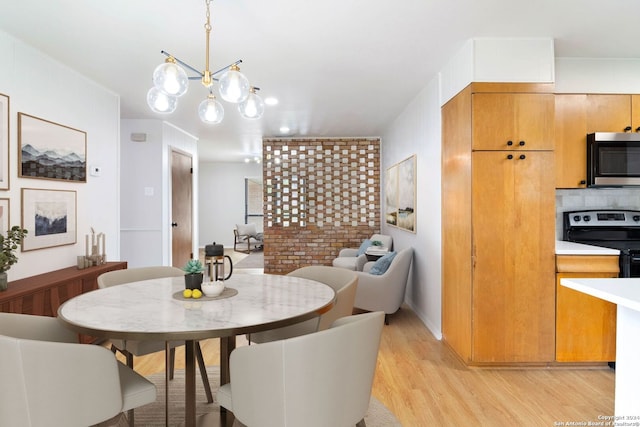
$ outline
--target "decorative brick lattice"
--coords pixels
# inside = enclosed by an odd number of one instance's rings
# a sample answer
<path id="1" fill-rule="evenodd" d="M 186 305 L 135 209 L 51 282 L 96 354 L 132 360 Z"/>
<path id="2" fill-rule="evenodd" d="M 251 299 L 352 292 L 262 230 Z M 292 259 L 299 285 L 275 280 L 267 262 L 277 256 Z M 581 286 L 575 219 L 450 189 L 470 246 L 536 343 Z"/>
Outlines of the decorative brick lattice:
<path id="1" fill-rule="evenodd" d="M 358 246 L 362 240 L 380 229 L 380 180 L 379 139 L 360 138 L 356 139 L 266 139 L 263 141 L 265 273 L 286 273 L 301 266 L 317 264 L 329 265 L 341 247 Z"/>

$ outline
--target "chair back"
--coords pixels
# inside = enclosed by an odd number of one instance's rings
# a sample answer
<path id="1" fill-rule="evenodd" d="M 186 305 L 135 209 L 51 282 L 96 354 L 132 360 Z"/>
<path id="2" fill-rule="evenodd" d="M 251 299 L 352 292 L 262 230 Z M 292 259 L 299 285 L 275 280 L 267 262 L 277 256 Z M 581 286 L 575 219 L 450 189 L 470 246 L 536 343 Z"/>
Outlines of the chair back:
<path id="1" fill-rule="evenodd" d="M 358 281 L 358 276 L 352 271 L 344 269 L 327 266 L 306 266 L 291 272 L 287 275 L 309 279 L 323 283 L 333 288 L 336 293 L 336 303 L 329 311 L 321 315 L 317 330 L 323 330 L 329 328 L 335 320 L 342 317 L 352 315 Z"/>
<path id="2" fill-rule="evenodd" d="M 385 313 L 373 312 L 344 317 L 335 322 L 330 329 L 290 339 L 257 345 L 239 347 L 232 352 L 230 362 L 232 409 L 237 419 L 248 426 L 274 427 L 293 426 L 320 427 L 342 427 L 353 426 L 362 420 L 368 409 Z"/>
<path id="3" fill-rule="evenodd" d="M 29 340 L 0 335 L 0 353 L 2 357 L 0 370 L 0 425 L 16 427 L 55 426 L 82 426 L 93 425 L 109 419 L 122 411 L 122 399 L 117 361 L 111 351 L 99 346 Z"/>
<path id="4" fill-rule="evenodd" d="M 177 267 L 167 266 L 152 266 L 150 267 L 145 267 L 117 270 L 110 271 L 102 274 L 97 278 L 98 288 L 104 288 L 125 283 L 159 278 L 184 276 L 185 272 Z"/>
<path id="5" fill-rule="evenodd" d="M 62 327 L 58 319 L 52 317 L 13 313 L 0 312 L 0 335 L 4 335 L 10 337 L 36 340 L 75 343 L 79 343 L 78 334 L 66 328 Z"/>

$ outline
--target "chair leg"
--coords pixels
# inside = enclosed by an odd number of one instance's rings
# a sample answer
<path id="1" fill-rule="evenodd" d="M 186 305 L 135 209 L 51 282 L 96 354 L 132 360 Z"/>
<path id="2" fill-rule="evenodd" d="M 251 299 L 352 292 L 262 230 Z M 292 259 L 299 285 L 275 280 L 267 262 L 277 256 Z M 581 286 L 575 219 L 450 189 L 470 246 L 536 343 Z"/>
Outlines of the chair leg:
<path id="1" fill-rule="evenodd" d="M 195 349 L 196 353 L 196 357 L 198 364 L 203 383 L 208 403 L 213 403 L 213 398 L 209 381 L 206 369 L 206 365 L 205 365 L 201 348 L 199 341 L 196 341 Z"/>
<path id="2" fill-rule="evenodd" d="M 174 376 L 175 364 L 175 351 L 176 353 L 175 347 L 174 347 L 169 350 L 169 367 L 168 365 L 169 373 L 169 379 L 173 381 Z"/>
<path id="3" fill-rule="evenodd" d="M 364 419 L 364 417 L 361 421 L 356 424 L 356 427 L 366 427 L 366 424 Z"/>

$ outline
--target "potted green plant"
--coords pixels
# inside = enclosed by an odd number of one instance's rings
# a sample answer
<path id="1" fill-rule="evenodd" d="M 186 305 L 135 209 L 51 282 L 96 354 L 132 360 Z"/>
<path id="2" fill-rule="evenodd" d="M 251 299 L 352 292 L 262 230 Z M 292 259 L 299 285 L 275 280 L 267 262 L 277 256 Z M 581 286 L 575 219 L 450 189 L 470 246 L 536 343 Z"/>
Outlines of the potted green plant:
<path id="1" fill-rule="evenodd" d="M 0 235 L 0 291 L 6 290 L 8 286 L 7 274 L 6 272 L 10 269 L 13 264 L 17 263 L 18 259 L 15 252 L 22 243 L 24 238 L 28 232 L 24 229 L 18 226 L 13 226 L 7 231 L 6 236 L 1 234 Z"/>
<path id="2" fill-rule="evenodd" d="M 194 259 L 190 259 L 185 265 L 182 269 L 185 273 L 185 289 L 197 289 L 201 290 L 201 285 L 203 281 L 203 275 L 204 267 L 200 260 Z"/>

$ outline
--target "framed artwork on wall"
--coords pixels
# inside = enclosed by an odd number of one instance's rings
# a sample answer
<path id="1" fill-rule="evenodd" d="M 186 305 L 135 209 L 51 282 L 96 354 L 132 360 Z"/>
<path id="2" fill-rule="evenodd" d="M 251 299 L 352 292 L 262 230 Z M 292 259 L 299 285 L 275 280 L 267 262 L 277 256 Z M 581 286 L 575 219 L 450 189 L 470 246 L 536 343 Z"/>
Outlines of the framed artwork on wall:
<path id="1" fill-rule="evenodd" d="M 408 158 L 388 168 L 385 173 L 385 220 L 387 224 L 405 230 L 416 233 L 416 156 L 413 155 Z"/>
<path id="2" fill-rule="evenodd" d="M 7 198 L 0 198 L 0 233 L 6 233 L 10 226 L 10 212 L 9 208 L 10 204 L 10 200 Z"/>
<path id="3" fill-rule="evenodd" d="M 10 106 L 10 100 L 9 96 L 0 93 L 0 190 L 9 190 L 9 141 L 10 135 L 9 128 Z"/>
<path id="4" fill-rule="evenodd" d="M 65 190 L 52 190 L 29 188 L 22 188 L 22 228 L 27 229 L 29 233 L 25 238 L 22 245 L 22 251 L 27 251 L 57 246 L 76 244 L 76 192 Z"/>
<path id="5" fill-rule="evenodd" d="M 87 136 L 86 132 L 69 127 L 23 113 L 18 113 L 18 173 L 20 177 L 81 182 L 86 182 L 86 152 Z"/>

